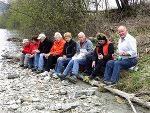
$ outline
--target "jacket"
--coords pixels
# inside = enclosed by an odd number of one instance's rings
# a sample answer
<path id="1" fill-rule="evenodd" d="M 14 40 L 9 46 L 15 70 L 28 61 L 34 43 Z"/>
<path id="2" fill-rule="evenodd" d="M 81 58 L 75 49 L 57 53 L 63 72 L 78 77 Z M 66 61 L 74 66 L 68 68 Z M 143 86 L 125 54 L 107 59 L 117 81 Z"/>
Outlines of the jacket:
<path id="1" fill-rule="evenodd" d="M 93 44 L 90 40 L 86 39 L 84 43 L 83 43 L 81 48 L 80 43 L 80 41 L 77 42 L 77 48 L 76 52 L 79 53 L 80 53 L 80 49 L 86 49 L 87 50 L 87 54 L 91 53 L 92 51 L 93 53 Z"/>
<path id="2" fill-rule="evenodd" d="M 53 44 L 54 43 L 50 40 L 46 38 L 45 39 L 43 42 L 40 42 L 38 50 L 41 52 L 39 53 L 46 53 L 47 54 L 50 50 Z"/>
<path id="3" fill-rule="evenodd" d="M 31 54 L 35 54 L 34 50 L 37 50 L 39 47 L 39 42 L 35 43 L 36 44 L 32 43 L 30 44 Z"/>
<path id="4" fill-rule="evenodd" d="M 107 41 L 104 45 L 100 44 L 97 44 L 95 49 L 94 52 L 93 61 L 97 61 L 98 57 L 98 55 L 99 53 L 103 55 L 104 56 L 103 59 L 107 61 L 112 59 L 112 54 L 114 54 L 114 47 L 113 43 L 111 43 L 108 39 Z"/>
<path id="5" fill-rule="evenodd" d="M 63 55 L 64 55 L 68 56 L 66 57 L 69 58 L 73 57 L 76 52 L 76 42 L 75 41 L 71 39 L 70 41 L 65 43 L 63 51 Z"/>
<path id="6" fill-rule="evenodd" d="M 31 52 L 31 47 L 30 49 L 31 42 L 27 43 L 29 44 L 24 45 L 22 52 L 22 53 L 26 54 L 30 54 Z"/>
<path id="7" fill-rule="evenodd" d="M 60 56 L 63 52 L 65 41 L 64 42 L 63 38 L 58 42 L 59 41 L 55 41 L 51 49 L 50 48 L 50 52 L 47 54 L 51 54 Z"/>

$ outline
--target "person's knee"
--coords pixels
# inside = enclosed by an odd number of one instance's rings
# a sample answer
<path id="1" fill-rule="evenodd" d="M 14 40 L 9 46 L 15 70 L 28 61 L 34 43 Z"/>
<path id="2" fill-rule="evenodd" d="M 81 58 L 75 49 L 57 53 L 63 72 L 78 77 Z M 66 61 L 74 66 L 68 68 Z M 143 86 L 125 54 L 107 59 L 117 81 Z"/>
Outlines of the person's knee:
<path id="1" fill-rule="evenodd" d="M 117 66 L 121 64 L 121 62 L 117 60 L 117 61 L 114 62 L 114 65 L 118 65 Z"/>
<path id="2" fill-rule="evenodd" d="M 112 62 L 111 60 L 107 62 L 106 65 L 107 66 L 112 66 L 113 64 L 113 60 Z"/>

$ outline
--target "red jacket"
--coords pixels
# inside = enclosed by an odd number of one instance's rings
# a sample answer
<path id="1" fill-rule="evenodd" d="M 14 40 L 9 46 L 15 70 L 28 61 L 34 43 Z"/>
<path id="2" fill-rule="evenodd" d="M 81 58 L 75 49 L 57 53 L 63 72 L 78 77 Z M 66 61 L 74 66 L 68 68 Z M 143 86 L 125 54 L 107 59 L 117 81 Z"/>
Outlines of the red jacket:
<path id="1" fill-rule="evenodd" d="M 27 43 L 29 44 L 24 45 L 22 53 L 29 54 L 31 53 L 31 47 L 30 49 L 31 42 Z"/>
<path id="2" fill-rule="evenodd" d="M 34 50 L 37 50 L 39 46 L 39 42 L 35 43 L 36 44 L 32 43 L 30 44 L 31 54 L 35 54 Z"/>
<path id="3" fill-rule="evenodd" d="M 62 38 L 59 42 L 57 41 L 55 41 L 49 53 L 47 54 L 53 54 L 61 56 L 60 55 L 62 54 L 65 42 Z"/>

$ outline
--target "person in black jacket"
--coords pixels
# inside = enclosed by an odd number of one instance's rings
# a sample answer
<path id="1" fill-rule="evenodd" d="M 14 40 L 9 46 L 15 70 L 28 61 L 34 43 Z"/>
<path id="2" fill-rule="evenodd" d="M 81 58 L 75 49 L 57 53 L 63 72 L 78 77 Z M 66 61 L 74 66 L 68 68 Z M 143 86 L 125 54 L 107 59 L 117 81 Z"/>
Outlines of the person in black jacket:
<path id="1" fill-rule="evenodd" d="M 88 78 L 93 79 L 98 75 L 98 74 L 101 69 L 103 69 L 100 67 L 105 67 L 108 60 L 114 59 L 112 57 L 114 52 L 114 48 L 113 43 L 112 43 L 108 40 L 107 39 L 105 34 L 99 33 L 97 36 L 98 44 L 97 44 L 93 54 L 89 55 L 88 57 L 87 55 L 86 62 L 86 75 L 87 73 L 90 77 Z"/>
<path id="2" fill-rule="evenodd" d="M 68 63 L 74 55 L 76 52 L 76 42 L 73 40 L 72 39 L 71 33 L 67 32 L 64 34 L 64 36 L 66 43 L 65 43 L 62 56 L 57 59 L 57 62 L 55 68 L 55 74 L 54 72 L 53 77 L 57 77 L 55 76 L 59 75 L 57 76 L 61 75 L 63 67 L 63 65 Z"/>
<path id="3" fill-rule="evenodd" d="M 34 64 L 34 68 L 31 70 L 36 71 L 36 73 L 42 73 L 44 68 L 44 55 L 48 53 L 50 50 L 53 44 L 54 43 L 50 40 L 46 38 L 45 34 L 41 33 L 38 37 L 37 39 L 41 41 L 40 42 L 38 50 L 35 50 L 35 54 L 36 53 L 34 57 L 34 61 L 35 59 Z"/>

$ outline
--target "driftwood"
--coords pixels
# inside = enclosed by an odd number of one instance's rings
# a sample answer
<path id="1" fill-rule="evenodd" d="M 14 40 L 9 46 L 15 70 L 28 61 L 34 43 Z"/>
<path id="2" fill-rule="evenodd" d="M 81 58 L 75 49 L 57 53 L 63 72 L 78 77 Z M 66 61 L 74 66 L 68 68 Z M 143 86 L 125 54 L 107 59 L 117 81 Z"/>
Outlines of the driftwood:
<path id="1" fill-rule="evenodd" d="M 132 103 L 133 102 L 135 102 L 140 105 L 149 109 L 150 109 L 150 102 L 147 102 L 141 99 L 138 98 L 138 96 L 137 98 L 135 94 L 129 94 L 120 90 L 112 88 L 111 86 L 107 86 L 104 84 L 97 81 L 90 81 L 89 83 L 92 85 L 104 88 L 105 89 L 122 97 L 128 100 L 129 103 L 132 108 L 132 111 L 133 109 L 134 113 L 137 113 Z"/>

